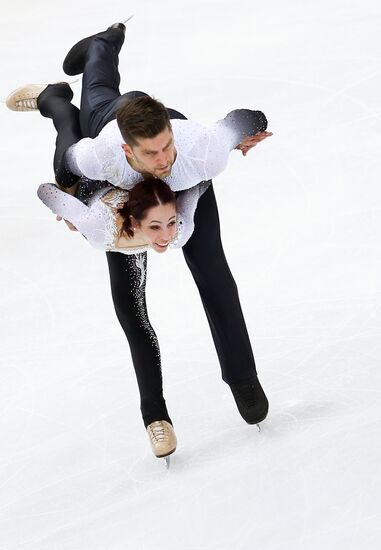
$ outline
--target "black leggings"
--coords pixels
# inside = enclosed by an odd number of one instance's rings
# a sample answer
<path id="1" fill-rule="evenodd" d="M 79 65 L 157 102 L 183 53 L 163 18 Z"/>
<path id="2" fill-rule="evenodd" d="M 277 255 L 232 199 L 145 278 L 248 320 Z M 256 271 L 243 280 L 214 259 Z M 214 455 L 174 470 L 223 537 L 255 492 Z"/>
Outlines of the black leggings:
<path id="1" fill-rule="evenodd" d="M 250 379 L 256 376 L 255 363 L 239 300 L 237 288 L 227 263 L 221 242 L 218 212 L 212 184 L 199 200 L 195 215 L 195 228 L 192 236 L 183 248 L 184 257 L 197 285 L 207 317 L 220 362 L 223 380 L 229 383 Z M 143 253 L 135 256 L 128 256 L 121 253 L 106 252 L 113 300 L 118 319 L 128 339 L 141 397 L 141 410 L 145 426 L 155 420 L 163 419 L 170 421 L 164 400 L 160 353 L 157 337 L 149 321 L 145 298 L 147 254 Z M 142 92 L 133 92 L 120 96 L 119 89 L 118 54 L 124 38 L 119 30 L 109 30 L 92 39 L 84 71 L 80 119 L 81 131 L 84 136 L 95 137 L 108 122 L 115 118 L 115 112 L 122 100 L 146 94 Z M 42 113 L 55 120 L 54 101 L 49 101 L 50 106 Z M 180 112 L 168 109 L 171 118 L 186 118 Z M 65 127 L 58 126 L 59 133 L 66 133 Z M 41 103 L 46 102 L 42 94 Z M 60 102 L 59 109 L 63 108 Z"/>
<path id="2" fill-rule="evenodd" d="M 73 95 L 72 91 L 69 85 L 65 83 L 58 83 L 60 84 L 49 85 L 40 95 L 38 99 L 38 107 L 42 115 L 52 119 L 57 132 L 56 145 L 53 164 L 56 181 L 63 187 L 70 187 L 78 181 L 78 176 L 72 174 L 66 169 L 65 160 L 65 153 L 69 147 L 79 141 L 83 137 L 81 132 L 80 125 L 79 110 L 71 102 Z"/>

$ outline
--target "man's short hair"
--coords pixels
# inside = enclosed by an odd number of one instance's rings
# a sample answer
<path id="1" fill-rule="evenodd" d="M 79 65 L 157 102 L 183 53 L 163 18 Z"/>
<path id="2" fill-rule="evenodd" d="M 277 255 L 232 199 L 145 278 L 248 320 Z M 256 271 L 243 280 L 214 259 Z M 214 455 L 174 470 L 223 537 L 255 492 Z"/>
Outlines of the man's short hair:
<path id="1" fill-rule="evenodd" d="M 171 127 L 169 116 L 165 106 L 157 100 L 149 96 L 144 96 L 125 101 L 118 109 L 116 114 L 116 118 L 120 131 L 125 142 L 131 146 L 137 145 L 137 139 L 151 138 L 155 137 L 164 130 Z"/>

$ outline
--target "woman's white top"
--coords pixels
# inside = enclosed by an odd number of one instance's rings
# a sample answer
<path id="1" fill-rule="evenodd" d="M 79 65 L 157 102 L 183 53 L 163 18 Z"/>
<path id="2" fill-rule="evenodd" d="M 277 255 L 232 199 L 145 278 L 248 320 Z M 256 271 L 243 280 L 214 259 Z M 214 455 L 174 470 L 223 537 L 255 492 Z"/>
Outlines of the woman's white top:
<path id="1" fill-rule="evenodd" d="M 150 248 L 149 244 L 142 246 L 125 248 L 116 246 L 119 235 L 115 217 L 118 209 L 128 200 L 128 191 L 109 186 L 97 191 L 92 195 L 87 206 L 75 197 L 64 192 L 55 185 L 50 183 L 39 185 L 37 193 L 42 202 L 55 214 L 72 223 L 93 247 L 107 251 L 114 251 L 129 254 L 135 254 L 146 251 Z M 176 203 L 177 215 L 177 231 L 175 237 L 169 246 L 173 248 L 180 248 L 185 244 L 193 233 L 194 225 L 194 215 L 199 198 L 208 187 L 208 183 L 206 182 L 178 194 Z"/>

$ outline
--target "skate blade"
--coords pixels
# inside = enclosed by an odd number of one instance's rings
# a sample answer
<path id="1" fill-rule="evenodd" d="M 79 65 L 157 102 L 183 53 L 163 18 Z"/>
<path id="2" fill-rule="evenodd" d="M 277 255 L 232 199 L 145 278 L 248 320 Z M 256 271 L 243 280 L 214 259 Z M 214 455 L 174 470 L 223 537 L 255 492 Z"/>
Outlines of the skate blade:
<path id="1" fill-rule="evenodd" d="M 129 21 L 134 17 L 133 13 L 132 15 L 130 15 L 127 19 L 122 22 L 124 24 L 125 24 Z"/>
<path id="2" fill-rule="evenodd" d="M 168 471 L 170 467 L 170 456 L 166 456 L 165 458 L 164 456 L 165 466 Z"/>

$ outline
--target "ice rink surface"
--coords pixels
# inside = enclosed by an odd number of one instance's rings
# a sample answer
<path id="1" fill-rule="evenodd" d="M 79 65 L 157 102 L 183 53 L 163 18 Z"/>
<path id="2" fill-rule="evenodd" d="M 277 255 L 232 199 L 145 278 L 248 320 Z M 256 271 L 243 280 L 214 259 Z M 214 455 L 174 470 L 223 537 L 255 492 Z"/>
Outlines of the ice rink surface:
<path id="1" fill-rule="evenodd" d="M 380 386 L 381 340 L 381 194 L 380 190 L 381 108 L 381 6 L 376 0 L 246 1 L 124 1 L 21 2 L 3 5 L 1 17 L 1 98 L 23 83 L 64 81 L 61 63 L 68 49 L 78 40 L 134 13 L 120 59 L 123 91 L 142 89 L 197 121 L 210 124 L 237 106 L 264 110 L 274 135 L 244 157 L 233 151 L 227 170 L 215 180 L 225 251 L 239 290 L 260 376 L 270 400 L 270 413 L 260 432 L 240 419 L 228 387 L 222 382 L 217 357 L 195 285 L 179 251 L 149 255 L 148 303 L 151 321 L 158 334 L 162 352 L 166 400 L 180 441 L 169 472 L 152 455 L 140 416 L 138 394 L 127 343 L 113 311 L 104 254 L 89 247 L 79 234 L 70 233 L 36 198 L 38 184 L 53 180 L 52 159 L 55 135 L 50 121 L 35 113 L 13 113 L 1 107 L 2 197 L 0 203 L 1 274 L 0 443 L 0 549 L 5 550 L 365 550 L 381 549 Z M 81 82 L 72 85 L 78 104 Z"/>

